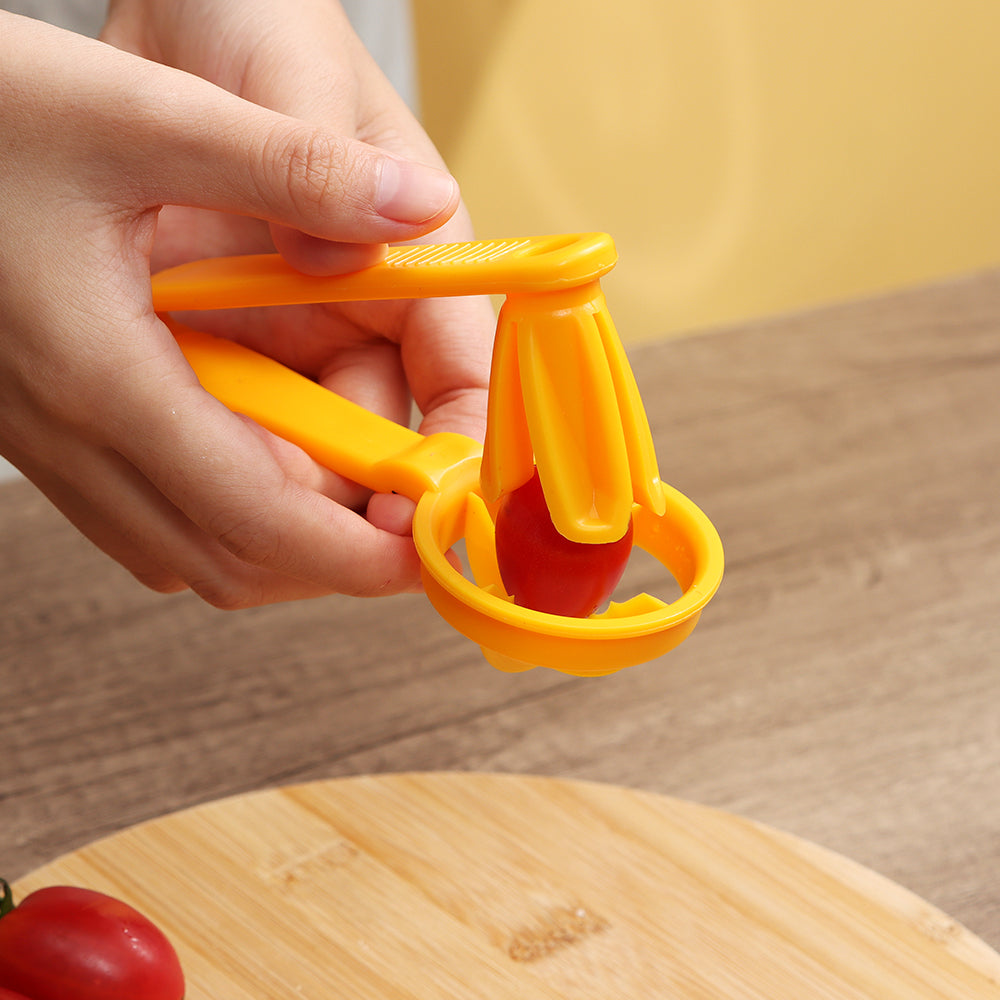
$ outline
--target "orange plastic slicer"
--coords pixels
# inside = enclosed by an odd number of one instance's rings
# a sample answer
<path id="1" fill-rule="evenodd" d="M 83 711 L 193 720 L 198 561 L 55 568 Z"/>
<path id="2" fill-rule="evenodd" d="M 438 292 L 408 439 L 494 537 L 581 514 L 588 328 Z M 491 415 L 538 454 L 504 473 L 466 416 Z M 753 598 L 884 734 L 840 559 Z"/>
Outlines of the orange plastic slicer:
<path id="1" fill-rule="evenodd" d="M 660 480 L 649 429 L 632 373 L 610 318 L 598 281 L 617 261 L 613 243 L 604 233 L 391 249 L 383 262 L 349 275 L 316 278 L 293 271 L 276 254 L 193 262 L 153 276 L 153 301 L 157 312 L 303 303 L 493 293 L 507 296 L 499 319 L 491 378 L 486 445 L 455 434 L 423 435 L 364 410 L 261 354 L 170 321 L 180 345 L 205 388 L 227 405 L 308 451 L 318 461 L 373 490 L 401 492 L 418 502 L 412 529 L 428 598 L 448 622 L 479 645 L 490 662 L 504 671 L 543 666 L 578 675 L 604 674 L 657 657 L 687 638 L 722 579 L 722 545 L 712 524 L 692 502 Z M 582 620 L 519 608 L 504 592 L 496 562 L 492 515 L 499 497 L 527 481 L 536 464 L 554 523 L 563 535 L 579 542 L 599 542 L 620 538 L 632 518 L 635 543 L 660 561 L 681 586 L 682 596 L 670 602 L 642 593 Z M 473 579 L 453 567 L 445 554 L 464 538 Z M 330 427 L 350 427 L 351 434 L 329 432 Z"/>

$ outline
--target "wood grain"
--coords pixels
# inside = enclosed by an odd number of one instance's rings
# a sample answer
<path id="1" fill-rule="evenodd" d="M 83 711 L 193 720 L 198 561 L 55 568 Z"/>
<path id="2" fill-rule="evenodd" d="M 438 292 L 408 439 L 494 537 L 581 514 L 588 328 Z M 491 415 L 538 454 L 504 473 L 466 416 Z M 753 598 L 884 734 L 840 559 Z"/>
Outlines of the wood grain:
<path id="1" fill-rule="evenodd" d="M 153 918 L 176 944 L 187 975 L 187 998 L 374 996 L 404 1000 L 584 999 L 594 997 L 800 1000 L 803 996 L 847 1000 L 986 1000 L 1000 992 L 1000 955 L 913 895 L 846 859 L 765 827 L 701 806 L 612 786 L 512 776 L 425 774 L 355 778 L 240 796 L 140 826 L 50 864 L 16 886 L 19 893 L 58 882 L 86 885 L 126 898 Z"/>
<path id="2" fill-rule="evenodd" d="M 0 485 L 0 687 L 4 712 L 0 780 L 0 871 L 13 878 L 99 836 L 186 806 L 253 789 L 337 776 L 394 771 L 486 770 L 585 778 L 648 789 L 743 814 L 823 844 L 896 880 L 1000 946 L 1000 720 L 1000 462 L 1000 275 L 992 273 L 883 298 L 631 350 L 665 478 L 702 505 L 719 528 L 727 553 L 727 578 L 690 640 L 662 660 L 593 681 L 541 671 L 509 676 L 494 671 L 417 596 L 367 602 L 334 598 L 234 613 L 215 612 L 188 595 L 154 596 L 89 546 L 25 483 Z"/>

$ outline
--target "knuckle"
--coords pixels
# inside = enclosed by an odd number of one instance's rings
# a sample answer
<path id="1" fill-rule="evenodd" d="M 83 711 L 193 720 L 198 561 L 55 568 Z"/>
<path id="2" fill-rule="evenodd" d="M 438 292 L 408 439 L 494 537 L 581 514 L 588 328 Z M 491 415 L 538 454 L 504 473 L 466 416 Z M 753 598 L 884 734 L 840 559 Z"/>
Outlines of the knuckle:
<path id="1" fill-rule="evenodd" d="M 255 607 L 268 602 L 259 574 L 244 565 L 235 564 L 227 557 L 221 557 L 204 572 L 187 580 L 189 589 L 200 599 L 214 608 L 225 611 L 234 611 Z"/>
<path id="2" fill-rule="evenodd" d="M 241 562 L 256 566 L 267 566 L 275 563 L 281 548 L 281 536 L 275 525 L 271 523 L 266 514 L 261 513 L 240 518 L 223 525 L 215 526 L 212 533 L 216 540 L 224 549 Z"/>
<path id="3" fill-rule="evenodd" d="M 333 137 L 307 129 L 297 129 L 272 146 L 273 175 L 283 187 L 296 210 L 309 215 L 328 215 L 343 200 L 346 181 L 350 171 L 350 164 L 343 144 Z"/>
<path id="4" fill-rule="evenodd" d="M 206 603 L 221 610 L 239 610 L 255 606 L 264 602 L 262 589 L 257 585 L 252 573 L 234 564 L 227 556 L 210 560 L 210 565 L 202 568 L 199 573 L 181 576 L 162 567 L 148 566 L 131 569 L 133 577 L 141 584 L 156 593 L 171 594 L 189 590 Z"/>

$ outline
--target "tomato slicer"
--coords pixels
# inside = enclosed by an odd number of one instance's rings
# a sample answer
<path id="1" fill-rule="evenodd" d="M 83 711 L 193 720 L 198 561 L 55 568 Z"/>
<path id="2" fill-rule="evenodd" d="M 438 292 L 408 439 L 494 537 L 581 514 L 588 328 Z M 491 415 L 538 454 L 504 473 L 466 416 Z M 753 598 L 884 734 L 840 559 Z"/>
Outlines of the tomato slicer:
<path id="1" fill-rule="evenodd" d="M 544 666 L 575 675 L 602 675 L 661 656 L 687 638 L 722 580 L 723 554 L 718 534 L 704 513 L 685 496 L 661 481 L 648 423 L 629 363 L 609 314 L 599 280 L 617 263 L 616 249 L 605 233 L 390 248 L 382 262 L 351 274 L 322 277 L 300 274 L 274 254 L 201 260 L 153 276 L 153 304 L 158 313 L 224 308 L 476 294 L 503 294 L 492 363 L 485 445 L 451 432 L 424 435 L 370 412 L 267 357 L 235 343 L 170 322 L 180 346 L 206 390 L 230 407 L 296 444 L 322 464 L 377 492 L 400 492 L 417 502 L 412 534 L 421 562 L 425 592 L 443 619 L 478 644 L 491 664 L 509 672 Z M 634 543 L 660 561 L 681 588 L 680 597 L 668 601 L 643 592 L 582 619 L 520 608 L 504 590 L 496 560 L 493 521 L 499 499 L 530 479 L 536 466 L 553 523 L 566 538 L 583 543 L 618 540 L 632 521 Z M 471 576 L 456 568 L 446 556 L 463 538 Z"/>

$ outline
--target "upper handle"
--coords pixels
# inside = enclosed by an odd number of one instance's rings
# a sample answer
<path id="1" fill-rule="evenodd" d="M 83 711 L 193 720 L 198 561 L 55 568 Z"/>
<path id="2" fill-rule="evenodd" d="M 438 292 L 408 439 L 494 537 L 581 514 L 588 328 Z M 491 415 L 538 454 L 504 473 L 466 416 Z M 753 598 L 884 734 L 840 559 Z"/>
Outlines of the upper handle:
<path id="1" fill-rule="evenodd" d="M 463 243 L 406 245 L 390 248 L 381 262 L 356 272 L 331 276 L 311 276 L 295 271 L 277 254 L 214 258 L 187 263 L 156 273 L 152 279 L 153 305 L 157 312 L 330 302 L 552 291 L 582 285 L 600 278 L 614 267 L 618 255 L 610 235 L 603 233 L 586 233 Z"/>

